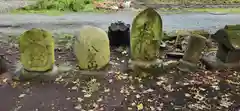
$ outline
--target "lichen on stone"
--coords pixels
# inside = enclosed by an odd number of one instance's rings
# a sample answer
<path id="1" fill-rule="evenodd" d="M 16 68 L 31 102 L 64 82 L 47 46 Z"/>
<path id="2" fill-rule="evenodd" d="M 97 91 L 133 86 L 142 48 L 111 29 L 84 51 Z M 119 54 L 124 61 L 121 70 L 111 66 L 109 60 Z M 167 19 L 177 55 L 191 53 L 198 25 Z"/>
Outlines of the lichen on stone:
<path id="1" fill-rule="evenodd" d="M 240 30 L 235 30 L 227 29 L 229 30 L 225 30 L 227 34 L 227 36 L 226 36 L 229 41 L 231 46 L 235 49 L 240 49 Z M 229 42 L 227 41 L 226 41 L 224 42 Z"/>
<path id="2" fill-rule="evenodd" d="M 227 25 L 223 28 L 225 29 L 230 30 L 240 30 L 240 24 L 236 24 L 234 25 Z"/>
<path id="3" fill-rule="evenodd" d="M 85 26 L 80 29 L 79 35 L 75 36 L 77 37 L 74 43 L 74 52 L 78 60 L 79 66 L 81 69 L 88 70 L 97 70 L 102 68 L 107 65 L 110 60 L 110 51 L 109 40 L 106 32 L 103 30 L 99 28 L 90 26 Z"/>
<path id="4" fill-rule="evenodd" d="M 24 69 L 28 70 L 29 71 L 44 71 L 51 70 L 54 64 L 54 40 L 51 33 L 41 29 L 34 28 L 32 29 L 27 31 L 22 34 L 19 38 L 20 59 L 20 60 L 23 65 Z"/>
<path id="5" fill-rule="evenodd" d="M 162 21 L 160 16 L 155 10 L 151 8 L 148 8 L 138 14 L 133 21 L 131 31 L 131 39 L 130 37 L 131 43 L 131 56 L 133 60 L 138 60 L 149 61 L 157 59 L 159 55 L 159 50 L 160 40 L 161 40 L 163 35 L 162 30 Z"/>

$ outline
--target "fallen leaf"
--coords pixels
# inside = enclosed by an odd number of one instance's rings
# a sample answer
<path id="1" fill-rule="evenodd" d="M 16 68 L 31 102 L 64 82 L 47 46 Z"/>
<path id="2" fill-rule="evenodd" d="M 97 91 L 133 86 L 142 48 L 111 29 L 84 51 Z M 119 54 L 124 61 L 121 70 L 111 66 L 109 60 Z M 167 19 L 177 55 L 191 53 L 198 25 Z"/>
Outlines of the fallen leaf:
<path id="1" fill-rule="evenodd" d="M 78 102 L 82 102 L 83 100 L 83 99 L 79 97 L 77 98 Z"/>
<path id="2" fill-rule="evenodd" d="M 20 94 L 19 98 L 23 98 L 26 94 Z"/>
<path id="3" fill-rule="evenodd" d="M 131 105 L 132 106 L 136 106 L 136 103 L 133 102 Z"/>
<path id="4" fill-rule="evenodd" d="M 136 98 L 140 98 L 140 95 L 138 94 L 137 93 Z"/>
<path id="5" fill-rule="evenodd" d="M 73 108 L 77 109 L 75 110 L 81 110 L 82 108 L 83 107 L 79 104 Z"/>
<path id="6" fill-rule="evenodd" d="M 108 93 L 109 91 L 110 93 L 110 89 L 108 88 L 104 88 L 104 92 Z"/>
<path id="7" fill-rule="evenodd" d="M 87 98 L 91 97 L 91 94 L 85 94 L 84 97 Z"/>
<path id="8" fill-rule="evenodd" d="M 141 103 L 142 104 L 138 104 L 137 107 L 138 110 L 142 110 L 143 108 L 143 104 Z"/>
<path id="9" fill-rule="evenodd" d="M 74 90 L 77 90 L 77 86 L 74 86 L 70 89 Z"/>

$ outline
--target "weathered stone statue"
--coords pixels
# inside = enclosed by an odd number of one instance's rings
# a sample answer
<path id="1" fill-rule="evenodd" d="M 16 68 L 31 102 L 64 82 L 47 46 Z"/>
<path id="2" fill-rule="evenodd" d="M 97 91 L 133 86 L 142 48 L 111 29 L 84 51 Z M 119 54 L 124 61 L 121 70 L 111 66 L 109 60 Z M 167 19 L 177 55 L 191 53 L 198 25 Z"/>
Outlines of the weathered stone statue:
<path id="1" fill-rule="evenodd" d="M 197 66 L 198 61 L 199 62 L 201 55 L 202 51 L 206 44 L 206 39 L 207 41 L 206 37 L 200 36 L 202 35 L 195 34 L 191 34 L 190 38 L 188 42 L 187 48 L 182 59 L 181 58 L 180 63 L 178 67 L 181 71 L 192 71 L 196 70 Z"/>
<path id="2" fill-rule="evenodd" d="M 110 46 L 108 37 L 106 32 L 103 30 L 99 28 L 90 26 L 85 26 L 81 28 L 79 33 L 76 38 L 73 48 L 79 64 L 80 69 L 87 70 L 97 70 L 101 69 L 109 63 L 110 59 Z"/>
<path id="3" fill-rule="evenodd" d="M 147 8 L 138 14 L 134 19 L 132 24 L 130 41 L 131 59 L 132 62 L 131 63 L 135 65 L 141 66 L 140 64 L 148 66 L 154 64 L 159 63 L 158 59 L 159 57 L 159 49 L 161 40 L 163 35 L 162 28 L 162 20 L 160 16 L 155 10 L 151 8 Z"/>
<path id="4" fill-rule="evenodd" d="M 20 63 L 19 70 L 16 70 L 14 78 L 18 80 L 31 79 L 38 76 L 43 75 L 54 70 L 55 71 L 56 70 L 56 66 L 54 64 L 55 59 L 54 54 L 54 40 L 51 33 L 41 29 L 34 28 L 32 29 L 27 31 L 22 34 L 19 38 L 20 61 Z"/>
<path id="5" fill-rule="evenodd" d="M 20 58 L 20 60 L 23 65 L 24 69 L 28 70 L 29 71 L 43 71 L 51 70 L 53 67 L 55 59 L 54 58 L 54 40 L 51 33 L 48 32 L 44 30 L 40 29 L 33 28 L 33 29 L 27 31 L 22 34 L 19 39 Z"/>
<path id="6" fill-rule="evenodd" d="M 160 16 L 154 9 L 150 8 L 148 8 L 137 15 L 134 20 L 132 24 L 131 33 L 131 56 L 133 60 L 149 61 L 158 59 L 159 54 L 159 49 L 160 41 L 162 37 L 162 20 Z"/>

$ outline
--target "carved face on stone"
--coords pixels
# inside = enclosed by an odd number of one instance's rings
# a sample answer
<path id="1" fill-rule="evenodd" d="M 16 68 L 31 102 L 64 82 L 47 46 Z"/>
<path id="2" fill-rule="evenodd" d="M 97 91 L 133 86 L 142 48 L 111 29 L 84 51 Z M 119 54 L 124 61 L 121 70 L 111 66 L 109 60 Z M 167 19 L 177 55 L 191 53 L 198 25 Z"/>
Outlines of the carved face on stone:
<path id="1" fill-rule="evenodd" d="M 34 28 L 32 29 L 27 31 L 20 36 L 19 40 L 20 54 L 21 52 L 20 58 L 21 62 L 26 70 L 33 71 L 46 71 L 51 69 L 54 63 L 54 41 L 51 34 L 49 32 L 39 29 Z"/>

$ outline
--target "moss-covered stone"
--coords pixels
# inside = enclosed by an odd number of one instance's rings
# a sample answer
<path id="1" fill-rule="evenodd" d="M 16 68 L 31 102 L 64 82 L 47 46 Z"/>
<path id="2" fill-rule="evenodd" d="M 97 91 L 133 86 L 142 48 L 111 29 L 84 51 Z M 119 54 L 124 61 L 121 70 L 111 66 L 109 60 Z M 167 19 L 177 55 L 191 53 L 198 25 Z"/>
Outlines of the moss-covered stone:
<path id="1" fill-rule="evenodd" d="M 180 61 L 179 67 L 178 68 L 183 71 L 193 71 L 197 68 L 197 64 L 201 57 L 201 54 L 206 44 L 206 40 L 207 40 L 206 38 L 200 35 L 194 34 L 193 34 L 188 41 L 188 43 L 187 50 L 185 52 L 183 57 Z"/>
<path id="2" fill-rule="evenodd" d="M 74 52 L 77 58 L 79 63 L 79 67 L 82 69 L 89 70 L 97 70 L 102 68 L 106 65 L 107 65 L 110 60 L 110 51 L 109 40 L 106 32 L 103 30 L 99 28 L 90 26 L 85 26 L 81 28 L 80 32 L 75 41 L 74 46 Z"/>
<path id="3" fill-rule="evenodd" d="M 34 28 L 32 29 L 27 31 L 22 34 L 19 38 L 20 59 L 20 60 L 24 68 L 25 69 L 29 71 L 44 71 L 51 70 L 54 64 L 54 40 L 51 33 L 41 29 Z"/>
<path id="4" fill-rule="evenodd" d="M 195 34 L 203 36 L 207 38 L 209 37 L 210 33 L 208 31 L 202 30 L 194 30 L 189 32 L 192 34 Z"/>
<path id="5" fill-rule="evenodd" d="M 221 29 L 216 32 L 212 37 L 214 39 L 220 44 L 222 44 L 228 48 L 232 50 L 239 50 L 240 48 L 240 30 L 237 30 L 237 25 L 236 27 L 232 26 L 231 27 L 230 29 L 226 28 L 228 29 Z"/>
<path id="6" fill-rule="evenodd" d="M 227 36 L 226 36 L 228 39 L 231 45 L 234 49 L 238 49 L 239 51 L 240 47 L 240 30 L 232 30 L 228 29 L 230 30 L 225 30 L 227 34 Z M 227 40 L 226 42 L 228 42 Z"/>
<path id="7" fill-rule="evenodd" d="M 217 40 L 218 46 L 218 50 L 216 55 L 218 59 L 225 63 L 238 63 L 239 59 L 240 61 L 240 55 L 239 57 L 240 51 L 240 25 L 226 25 L 224 29 L 221 29 L 216 32 L 212 37 L 216 42 Z"/>
<path id="8" fill-rule="evenodd" d="M 162 29 L 162 20 L 160 16 L 155 10 L 151 8 L 147 8 L 138 14 L 133 21 L 131 29 L 130 41 L 131 43 L 131 56 L 132 60 L 150 61 L 153 60 L 157 59 L 159 55 L 159 50 L 160 42 L 162 38 L 163 34 Z"/>
<path id="9" fill-rule="evenodd" d="M 192 63 L 197 63 L 199 60 L 204 47 L 205 47 L 206 43 L 206 38 L 200 35 L 191 35 L 190 40 L 189 38 L 187 49 L 184 54 L 183 59 L 184 60 L 188 61 Z"/>
<path id="10" fill-rule="evenodd" d="M 225 29 L 230 30 L 240 30 L 240 24 L 235 24 L 237 25 L 227 25 L 223 28 Z"/>

